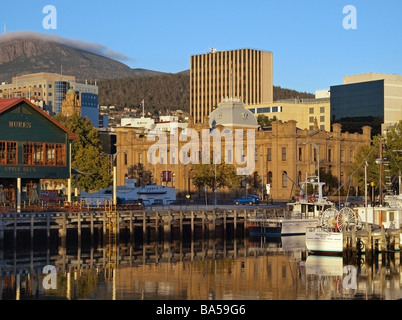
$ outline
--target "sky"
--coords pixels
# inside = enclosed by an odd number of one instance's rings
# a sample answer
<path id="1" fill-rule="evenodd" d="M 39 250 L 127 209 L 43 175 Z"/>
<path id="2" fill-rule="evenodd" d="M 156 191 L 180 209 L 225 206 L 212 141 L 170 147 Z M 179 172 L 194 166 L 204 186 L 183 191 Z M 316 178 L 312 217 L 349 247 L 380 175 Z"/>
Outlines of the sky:
<path id="1" fill-rule="evenodd" d="M 190 56 L 208 52 L 212 47 L 220 51 L 248 48 L 273 52 L 274 85 L 309 93 L 343 83 L 343 76 L 370 72 L 402 74 L 402 18 L 402 0 L 373 1 L 369 0 L 175 0 L 67 0 L 20 0 L 7 2 L 0 12 L 0 33 L 11 34 L 18 31 L 32 31 L 76 43 L 122 62 L 133 68 L 141 68 L 165 72 L 174 73 L 190 69 Z M 53 6 L 52 11 L 44 10 L 49 5 Z"/>

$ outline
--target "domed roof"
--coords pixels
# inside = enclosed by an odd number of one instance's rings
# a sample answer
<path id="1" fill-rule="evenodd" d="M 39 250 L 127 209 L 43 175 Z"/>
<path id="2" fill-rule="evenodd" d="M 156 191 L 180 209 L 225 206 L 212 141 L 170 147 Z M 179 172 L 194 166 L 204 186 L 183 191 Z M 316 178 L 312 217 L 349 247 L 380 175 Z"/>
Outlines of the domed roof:
<path id="1" fill-rule="evenodd" d="M 75 90 L 71 88 L 67 91 L 67 94 L 71 94 L 72 92 L 72 94 L 76 94 Z"/>
<path id="2" fill-rule="evenodd" d="M 234 127 L 240 127 L 257 128 L 259 127 L 257 119 L 254 115 L 250 110 L 246 109 L 243 103 L 240 99 L 234 98 L 227 98 L 217 105 L 219 107 L 209 114 L 209 123 L 210 127 L 214 127 L 217 125 L 229 126 Z"/>

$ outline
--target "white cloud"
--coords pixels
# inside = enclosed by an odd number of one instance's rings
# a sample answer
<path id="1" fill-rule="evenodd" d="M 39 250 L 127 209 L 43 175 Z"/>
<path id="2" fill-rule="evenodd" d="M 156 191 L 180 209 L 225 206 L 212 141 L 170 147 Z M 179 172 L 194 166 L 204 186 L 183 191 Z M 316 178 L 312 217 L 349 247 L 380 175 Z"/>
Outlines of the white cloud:
<path id="1" fill-rule="evenodd" d="M 0 43 L 7 40 L 21 38 L 35 39 L 47 41 L 51 41 L 69 46 L 78 49 L 86 51 L 116 60 L 123 61 L 129 61 L 133 59 L 119 52 L 113 50 L 101 44 L 93 42 L 87 42 L 75 39 L 63 38 L 57 35 L 49 34 L 42 34 L 37 32 L 29 31 L 18 31 L 14 32 L 11 32 L 0 35 Z"/>

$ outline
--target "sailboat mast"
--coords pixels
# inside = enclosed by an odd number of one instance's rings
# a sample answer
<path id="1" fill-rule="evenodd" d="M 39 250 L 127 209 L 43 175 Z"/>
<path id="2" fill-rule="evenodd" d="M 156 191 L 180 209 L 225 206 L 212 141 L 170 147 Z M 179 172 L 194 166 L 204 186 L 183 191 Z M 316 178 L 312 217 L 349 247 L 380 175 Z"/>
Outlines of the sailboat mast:
<path id="1" fill-rule="evenodd" d="M 379 170 L 379 205 L 382 206 L 383 204 L 383 187 L 382 189 L 383 181 L 383 139 L 381 136 L 380 140 L 380 144 L 379 149 L 380 147 L 379 154 L 380 161 Z"/>

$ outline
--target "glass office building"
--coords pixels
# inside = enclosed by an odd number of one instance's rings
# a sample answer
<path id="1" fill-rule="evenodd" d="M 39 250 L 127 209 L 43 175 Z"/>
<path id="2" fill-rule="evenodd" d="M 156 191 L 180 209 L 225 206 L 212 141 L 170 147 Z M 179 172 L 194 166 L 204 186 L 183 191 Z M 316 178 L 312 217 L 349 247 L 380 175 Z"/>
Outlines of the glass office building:
<path id="1" fill-rule="evenodd" d="M 371 81 L 333 86 L 330 88 L 331 95 L 330 99 L 331 103 L 331 125 L 339 122 L 342 126 L 342 131 L 347 131 L 351 133 L 357 132 L 361 132 L 363 126 L 368 126 L 372 127 L 372 135 L 374 136 L 381 133 L 381 126 L 384 121 L 384 112 L 385 108 L 384 97 L 384 80 L 378 80 L 376 81 Z"/>
<path id="2" fill-rule="evenodd" d="M 84 117 L 88 117 L 88 118 L 91 122 L 95 128 L 99 128 L 99 117 L 98 100 L 98 96 L 97 94 L 85 93 L 81 93 L 81 116 Z"/>
<path id="3" fill-rule="evenodd" d="M 55 81 L 55 91 L 54 104 L 53 108 L 54 114 L 56 114 L 60 113 L 62 108 L 61 107 L 67 91 L 70 89 L 70 83 L 65 81 Z"/>

